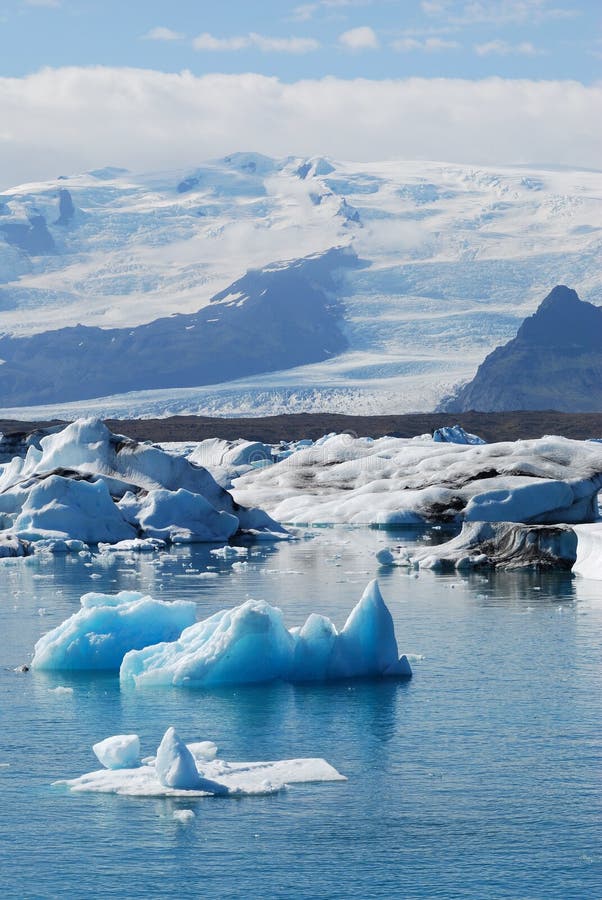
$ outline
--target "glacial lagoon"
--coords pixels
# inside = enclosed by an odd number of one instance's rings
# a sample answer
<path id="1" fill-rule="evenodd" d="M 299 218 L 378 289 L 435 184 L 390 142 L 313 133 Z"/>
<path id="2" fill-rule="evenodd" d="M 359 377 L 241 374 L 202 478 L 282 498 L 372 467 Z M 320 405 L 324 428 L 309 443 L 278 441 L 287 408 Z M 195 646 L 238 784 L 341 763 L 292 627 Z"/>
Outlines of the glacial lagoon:
<path id="1" fill-rule="evenodd" d="M 45 556 L 0 560 L 2 659 L 2 736 L 0 740 L 0 868 L 4 898 L 105 897 L 436 898 L 597 898 L 602 884 L 602 666 L 602 584 L 562 573 L 528 571 L 437 574 L 379 567 L 374 553 L 384 547 L 442 541 L 444 532 L 332 527 L 309 529 L 296 541 L 251 545 L 247 567 L 210 555 L 211 544 L 180 547 L 167 553 Z M 293 685 L 281 683 L 209 690 L 177 688 L 127 689 L 115 675 L 15 672 L 30 660 L 35 641 L 78 609 L 80 596 L 89 591 L 142 590 L 157 598 L 194 600 L 200 619 L 253 596 L 282 608 L 288 625 L 300 625 L 312 611 L 329 616 L 339 627 L 374 576 L 393 615 L 400 652 L 409 654 L 413 679 Z M 158 799 L 72 793 L 51 783 L 98 768 L 91 745 L 114 733 L 138 733 L 145 752 L 152 753 L 170 724 L 188 741 L 214 740 L 226 759 L 253 761 L 322 756 L 349 780 L 338 783 L 297 785 L 268 797 Z"/>

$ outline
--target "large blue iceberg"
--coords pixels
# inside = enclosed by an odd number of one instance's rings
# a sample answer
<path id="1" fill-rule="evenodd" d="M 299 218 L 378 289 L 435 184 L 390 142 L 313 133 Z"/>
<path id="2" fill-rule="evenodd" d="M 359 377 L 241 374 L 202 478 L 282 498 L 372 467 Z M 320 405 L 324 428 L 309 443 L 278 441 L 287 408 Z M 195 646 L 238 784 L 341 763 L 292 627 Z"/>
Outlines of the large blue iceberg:
<path id="1" fill-rule="evenodd" d="M 137 685 L 215 686 L 219 685 L 264 682 L 278 679 L 295 682 L 364 677 L 410 677 L 412 673 L 407 658 L 399 655 L 392 617 L 382 597 L 377 582 L 372 581 L 339 633 L 330 619 L 312 613 L 302 628 L 286 629 L 281 611 L 263 601 L 249 600 L 234 609 L 222 611 L 185 629 L 177 640 L 130 651 L 125 655 L 120 670 L 121 683 Z"/>

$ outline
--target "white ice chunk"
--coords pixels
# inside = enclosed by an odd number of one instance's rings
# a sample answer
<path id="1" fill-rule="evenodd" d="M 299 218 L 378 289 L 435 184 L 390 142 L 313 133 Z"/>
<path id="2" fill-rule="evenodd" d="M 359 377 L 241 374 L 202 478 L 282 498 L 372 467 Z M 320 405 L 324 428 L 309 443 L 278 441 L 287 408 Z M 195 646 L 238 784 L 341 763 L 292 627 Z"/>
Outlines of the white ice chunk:
<path id="1" fill-rule="evenodd" d="M 92 482 L 70 479 L 53 474 L 33 487 L 14 523 L 14 530 L 23 538 L 34 541 L 47 538 L 63 539 L 76 538 L 87 543 L 96 543 L 100 541 L 114 542 L 135 537 L 135 529 L 126 522 L 118 508 L 114 503 L 107 487 L 102 480 Z"/>
<path id="2" fill-rule="evenodd" d="M 138 735 L 133 734 L 111 736 L 93 745 L 92 750 L 102 765 L 106 768 L 112 770 L 137 768 L 140 764 L 140 740 Z"/>
<path id="3" fill-rule="evenodd" d="M 127 650 L 142 648 L 162 640 L 173 640 L 196 619 L 196 604 L 185 601 L 164 602 L 136 592 L 122 592 L 116 595 L 88 594 L 81 598 L 81 609 L 51 631 L 41 637 L 35 645 L 32 668 L 49 670 L 118 670 Z"/>
<path id="4" fill-rule="evenodd" d="M 181 790 L 203 790 L 202 780 L 197 768 L 193 755 L 178 735 L 173 727 L 169 727 L 165 733 L 157 751 L 155 766 L 157 777 L 163 786 Z"/>
<path id="5" fill-rule="evenodd" d="M 182 489 L 176 491 L 160 490 L 151 490 L 140 504 L 136 513 L 135 520 L 145 536 L 176 542 L 214 542 L 227 540 L 238 530 L 239 521 L 236 516 L 217 510 L 202 495 Z"/>
<path id="6" fill-rule="evenodd" d="M 577 543 L 576 560 L 572 570 L 576 574 L 591 579 L 602 580 L 602 522 L 591 524 L 574 526 L 574 531 L 577 536 Z"/>

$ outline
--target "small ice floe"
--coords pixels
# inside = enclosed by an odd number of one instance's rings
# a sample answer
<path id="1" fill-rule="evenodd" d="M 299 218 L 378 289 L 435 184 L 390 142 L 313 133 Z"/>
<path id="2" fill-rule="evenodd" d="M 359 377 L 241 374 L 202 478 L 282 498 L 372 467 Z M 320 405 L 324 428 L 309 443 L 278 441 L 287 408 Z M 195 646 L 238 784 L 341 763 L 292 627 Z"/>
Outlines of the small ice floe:
<path id="1" fill-rule="evenodd" d="M 158 538 L 135 538 L 131 539 L 123 540 L 113 544 L 107 543 L 100 543 L 98 546 L 101 553 L 128 553 L 132 552 L 137 553 L 150 553 L 162 551 L 166 549 L 167 545 L 166 541 Z"/>
<path id="2" fill-rule="evenodd" d="M 70 696 L 74 694 L 73 687 L 68 686 L 59 685 L 53 688 L 50 688 L 50 692 L 51 692 L 57 695 Z"/>
<path id="3" fill-rule="evenodd" d="M 395 548 L 383 548 L 375 553 L 375 557 L 380 566 L 387 567 L 397 567 L 412 568 L 412 560 L 409 551 L 402 547 Z"/>
<path id="4" fill-rule="evenodd" d="M 244 557 L 248 556 L 248 548 L 229 545 L 223 547 L 210 550 L 211 555 L 218 558 L 229 559 L 235 559 L 239 557 Z"/>
<path id="5" fill-rule="evenodd" d="M 113 793 L 122 795 L 156 797 L 166 796 L 179 797 L 194 797 L 215 796 L 234 797 L 272 794 L 282 790 L 289 784 L 347 780 L 331 765 L 322 758 L 303 758 L 264 762 L 228 762 L 200 752 L 199 748 L 214 746 L 211 741 L 187 745 L 171 726 L 165 733 L 154 756 L 139 760 L 140 743 L 137 735 L 119 735 L 107 738 L 94 746 L 94 752 L 105 767 L 73 779 L 54 782 L 55 786 L 65 786 L 75 792 Z M 191 812 L 182 809 L 180 813 Z"/>

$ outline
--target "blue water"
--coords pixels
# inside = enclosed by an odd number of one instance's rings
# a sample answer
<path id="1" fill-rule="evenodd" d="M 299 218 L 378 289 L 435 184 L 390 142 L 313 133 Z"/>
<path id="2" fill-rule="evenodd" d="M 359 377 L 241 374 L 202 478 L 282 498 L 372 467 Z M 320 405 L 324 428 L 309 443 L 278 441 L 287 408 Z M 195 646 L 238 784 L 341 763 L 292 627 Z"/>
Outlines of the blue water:
<path id="1" fill-rule="evenodd" d="M 206 548 L 183 549 L 167 557 L 117 557 L 107 565 L 77 557 L 5 561 L 0 564 L 1 725 L 0 730 L 0 893 L 3 898 L 381 898 L 539 898 L 594 900 L 602 897 L 602 585 L 561 574 L 510 573 L 462 577 L 376 569 L 373 551 L 396 540 L 391 534 L 363 529 L 316 529 L 312 539 L 255 550 L 247 570 L 236 574 L 222 561 L 215 579 L 201 579 L 196 572 L 213 563 Z M 77 608 L 80 594 L 88 590 L 142 589 L 161 597 L 196 599 L 201 616 L 254 595 L 282 606 L 290 625 L 300 624 L 310 610 L 326 613 L 339 625 L 375 573 L 394 617 L 401 650 L 413 654 L 414 677 L 409 683 L 371 682 L 309 686 L 273 685 L 208 692 L 170 689 L 120 690 L 116 677 L 21 674 L 12 670 L 29 659 L 35 640 Z M 148 754 L 171 723 L 186 740 L 215 739 L 225 759 L 270 759 L 322 755 L 349 778 L 343 783 L 292 786 L 282 794 L 265 798 L 173 800 L 70 793 L 50 783 L 97 768 L 90 744 L 115 732 L 138 732 Z M 193 809 L 197 817 L 187 825 L 173 819 L 174 809 Z M 57 685 L 72 686 L 73 694 L 53 692 Z"/>

